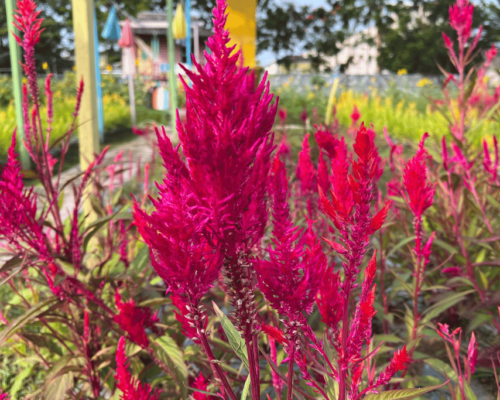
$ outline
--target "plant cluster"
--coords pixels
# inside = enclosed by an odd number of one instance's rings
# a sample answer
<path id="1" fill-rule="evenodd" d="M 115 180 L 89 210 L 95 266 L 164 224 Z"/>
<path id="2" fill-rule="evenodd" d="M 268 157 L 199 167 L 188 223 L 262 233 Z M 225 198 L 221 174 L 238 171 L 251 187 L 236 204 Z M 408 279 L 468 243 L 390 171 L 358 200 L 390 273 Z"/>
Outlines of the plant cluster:
<path id="1" fill-rule="evenodd" d="M 286 130 L 287 115 L 270 92 L 267 76 L 257 83 L 253 74 L 240 66 L 240 53 L 230 46 L 225 0 L 218 0 L 214 14 L 214 33 L 207 43 L 210 53 L 203 68 L 194 61 L 196 72 L 185 70 L 186 116 L 176 118 L 180 144 L 174 144 L 164 128 L 155 130 L 164 170 L 154 189 L 148 185 L 156 163 L 136 167 L 120 152 L 108 163 L 105 149 L 75 178 L 62 182 L 61 171 L 78 113 L 84 82 L 78 84 L 73 119 L 60 143 L 62 149 L 59 161 L 50 154 L 50 137 L 55 114 L 50 74 L 44 88 L 47 105 L 43 123 L 34 53 L 41 34 L 41 21 L 34 0 L 17 0 L 16 23 L 22 34 L 17 40 L 24 50 L 27 81 L 23 88 L 25 145 L 35 167 L 38 185 L 26 187 L 15 151 L 15 132 L 0 179 L 0 243 L 8 259 L 0 269 L 0 323 L 0 365 L 10 365 L 2 372 L 0 399 L 169 399 L 295 399 L 362 400 L 413 399 L 435 390 L 459 400 L 477 400 L 473 378 L 479 375 L 495 386 L 500 359 L 498 336 L 500 325 L 499 307 L 498 186 L 499 153 L 496 138 L 479 148 L 469 141 L 472 113 L 482 119 L 490 118 L 500 100 L 484 87 L 484 63 L 476 68 L 478 79 L 471 81 L 469 74 L 447 75 L 443 101 L 436 104 L 449 119 L 451 138 L 432 148 L 425 133 L 417 146 L 407 149 L 390 139 L 390 130 L 384 129 L 385 143 L 371 126 L 365 126 L 359 108 L 350 109 L 350 128 L 341 136 L 337 119 L 304 135 L 296 164 L 292 156 Z M 458 50 L 445 35 L 445 44 L 458 71 L 464 71 L 472 62 L 476 38 L 468 45 L 473 7 L 467 0 L 459 0 L 450 10 L 450 24 L 458 33 Z M 141 185 L 132 194 L 126 191 L 133 168 Z M 280 139 L 271 133 L 277 114 L 282 126 Z M 426 366 L 435 369 L 442 379 L 422 373 Z M 457 84 L 456 99 L 447 89 L 448 84 Z M 22 373 L 11 368 L 14 358 L 24 369 Z M 387 149 L 387 159 L 382 157 L 378 147 Z M 306 129 L 307 111 L 300 116 Z M 489 63 L 495 50 L 491 49 L 486 57 Z"/>

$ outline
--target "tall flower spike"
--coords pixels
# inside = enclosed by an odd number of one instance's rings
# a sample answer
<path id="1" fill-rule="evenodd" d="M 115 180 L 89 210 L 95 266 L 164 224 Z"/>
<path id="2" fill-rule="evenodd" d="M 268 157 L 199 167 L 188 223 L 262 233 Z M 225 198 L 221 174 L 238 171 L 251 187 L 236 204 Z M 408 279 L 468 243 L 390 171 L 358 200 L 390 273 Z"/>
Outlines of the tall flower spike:
<path id="1" fill-rule="evenodd" d="M 117 387 L 122 392 L 121 396 L 121 400 L 159 400 L 160 391 L 158 390 L 153 391 L 149 384 L 144 384 L 132 377 L 129 371 L 129 363 L 126 356 L 125 349 L 125 338 L 121 337 L 118 343 L 116 355 L 116 361 L 117 367 L 115 377 L 117 383 Z"/>
<path id="2" fill-rule="evenodd" d="M 498 142 L 496 136 L 493 137 L 494 147 L 494 158 L 495 156 L 494 162 L 492 162 L 486 138 L 483 142 L 484 158 L 483 163 L 485 171 L 490 175 L 490 182 L 496 182 L 498 178 L 499 156 L 499 151 Z"/>
<path id="3" fill-rule="evenodd" d="M 144 307 L 137 307 L 132 298 L 127 302 L 123 302 L 118 290 L 118 288 L 115 293 L 115 303 L 120 313 L 113 318 L 119 324 L 122 329 L 128 333 L 131 340 L 143 347 L 147 347 L 149 344 L 149 339 L 147 338 L 145 329 L 149 328 L 156 332 L 155 322 L 158 322 L 156 316 L 152 316 L 150 310 Z"/>
<path id="4" fill-rule="evenodd" d="M 217 251 L 213 250 L 204 231 L 206 224 L 204 217 L 197 205 L 188 169 L 178 154 L 178 149 L 174 149 L 164 130 L 160 133 L 157 129 L 157 134 L 160 151 L 167 173 L 162 185 L 158 185 L 159 197 L 152 200 L 155 209 L 150 216 L 135 203 L 134 214 L 135 222 L 142 236 L 150 248 L 153 266 L 159 275 L 176 295 L 182 296 L 191 303 L 196 304 L 210 288 L 219 275 L 221 266 L 221 259 Z"/>
<path id="5" fill-rule="evenodd" d="M 457 33 L 460 41 L 464 43 L 469 39 L 471 35 L 472 21 L 473 17 L 474 5 L 470 4 L 468 0 L 457 0 L 457 3 L 449 7 L 449 21 L 451 26 Z"/>
<path id="6" fill-rule="evenodd" d="M 343 298 L 340 289 L 341 281 L 339 272 L 335 273 L 333 268 L 328 268 L 317 295 L 316 302 L 323 321 L 332 331 L 335 339 L 338 334 L 340 328 L 339 324 L 342 319 L 343 303 Z"/>
<path id="7" fill-rule="evenodd" d="M 433 185 L 428 181 L 427 174 L 426 160 L 428 155 L 423 146 L 424 138 L 421 142 L 418 150 L 415 156 L 408 161 L 405 168 L 403 177 L 406 194 L 402 193 L 413 213 L 417 218 L 421 218 L 424 212 L 432 205 L 435 189 L 435 185 Z"/>
<path id="8" fill-rule="evenodd" d="M 354 105 L 353 110 L 350 116 L 352 123 L 352 125 L 356 125 L 358 121 L 361 117 L 361 115 L 356 105 Z"/>
<path id="9" fill-rule="evenodd" d="M 16 140 L 16 134 L 14 133 L 11 145 L 8 151 L 8 155 L 7 162 L 0 176 L 0 239 L 6 242 L 18 250 L 22 250 L 22 243 L 26 243 L 31 249 L 37 252 L 39 257 L 47 261 L 52 259 L 49 254 L 48 244 L 48 240 L 43 230 L 43 225 L 41 220 L 37 219 L 37 198 L 32 189 L 28 190 L 25 188 L 22 180 L 21 167 L 15 152 Z"/>
<path id="10" fill-rule="evenodd" d="M 235 315 L 237 328 L 244 333 L 247 342 L 257 331 L 259 326 L 255 321 L 255 305 L 247 294 L 253 290 L 253 272 L 251 268 L 251 253 L 263 236 L 268 217 L 266 191 L 273 145 L 271 130 L 275 119 L 277 104 L 271 105 L 273 97 L 270 93 L 266 75 L 256 88 L 254 75 L 248 73 L 248 69 L 238 67 L 241 52 L 227 46 L 230 42 L 229 33 L 225 28 L 227 18 L 225 0 L 218 0 L 214 13 L 214 34 L 206 41 L 211 54 L 206 53 L 207 64 L 203 67 L 193 60 L 197 73 L 185 69 L 186 76 L 192 81 L 192 88 L 181 77 L 186 93 L 186 120 L 183 124 L 179 119 L 177 124 L 182 150 L 185 156 L 193 190 L 200 205 L 198 209 L 201 220 L 206 222 L 208 231 L 213 232 L 217 239 L 213 242 L 219 248 L 224 261 L 224 267 Z"/>
<path id="11" fill-rule="evenodd" d="M 466 368 L 466 379 L 470 379 L 468 373 L 470 367 L 470 376 L 472 376 L 475 372 L 477 360 L 478 343 L 476 341 L 474 332 L 472 332 L 471 338 L 468 346 L 467 357 L 467 364 L 469 368 Z"/>
<path id="12" fill-rule="evenodd" d="M 350 361 L 359 359 L 360 348 L 363 342 L 371 333 L 371 321 L 375 311 L 373 306 L 375 286 L 368 292 L 364 291 L 364 298 L 360 300 L 353 326 L 350 322 L 350 316 L 349 309 L 351 293 L 356 286 L 356 282 L 369 241 L 369 237 L 382 226 L 389 208 L 390 202 L 372 218 L 371 207 L 377 191 L 376 185 L 380 177 L 382 162 L 375 144 L 375 134 L 373 130 L 367 130 L 363 123 L 357 133 L 353 148 L 357 158 L 353 161 L 349 156 L 344 142 L 340 141 L 336 147 L 336 158 L 332 160 L 331 195 L 332 201 L 320 190 L 320 205 L 322 210 L 332 221 L 338 230 L 344 246 L 338 244 L 334 245 L 337 251 L 345 256 L 342 265 L 344 272 L 344 279 L 341 290 L 343 299 L 342 321 L 342 331 L 338 345 L 339 356 L 339 400 L 345 400 L 348 392 L 348 376 L 350 372 L 357 373 Z M 367 270 L 367 289 L 374 275 L 374 265 L 370 264 Z M 349 174 L 349 164 L 352 164 L 352 175 Z"/>
<path id="13" fill-rule="evenodd" d="M 208 389 L 208 382 L 206 382 L 205 378 L 201 372 L 199 374 L 194 381 L 193 386 L 194 388 L 205 391 L 205 393 Z M 208 395 L 204 393 L 194 391 L 193 395 L 193 399 L 196 400 L 208 400 L 215 399 L 215 397 L 213 396 Z"/>
<path id="14" fill-rule="evenodd" d="M 411 359 L 408 354 L 405 346 L 399 350 L 396 350 L 392 359 L 389 365 L 380 376 L 373 387 L 376 387 L 387 384 L 394 375 L 399 371 L 404 371 L 410 363 Z"/>
<path id="15" fill-rule="evenodd" d="M 274 158 L 270 181 L 270 190 L 272 198 L 273 219 L 274 225 L 272 242 L 276 245 L 273 250 L 271 243 L 268 249 L 270 260 L 261 260 L 256 266 L 260 288 L 268 300 L 279 313 L 287 316 L 294 321 L 303 311 L 310 312 L 326 268 L 326 258 L 312 230 L 312 224 L 309 220 L 309 227 L 306 234 L 302 236 L 302 231 L 292 223 L 288 204 L 290 195 L 285 166 L 279 158 Z M 307 243 L 307 251 L 303 248 Z"/>
<path id="16" fill-rule="evenodd" d="M 34 52 L 34 48 L 39 41 L 41 32 L 45 29 L 41 29 L 42 19 L 38 17 L 41 11 L 36 11 L 36 4 L 34 0 L 18 0 L 14 16 L 15 21 L 14 24 L 23 35 L 22 39 L 14 35 L 17 41 L 24 51 L 24 56 L 25 62 L 23 68 L 28 79 L 28 83 L 30 91 L 34 104 L 38 104 L 39 96 L 39 91 L 37 83 L 37 78 Z"/>
<path id="17" fill-rule="evenodd" d="M 315 219 L 316 215 L 317 201 L 315 197 L 316 191 L 316 171 L 311 160 L 309 141 L 309 134 L 305 134 L 302 145 L 302 149 L 299 153 L 299 158 L 296 173 L 299 182 L 298 185 L 298 198 L 302 198 L 307 208 L 307 213 L 310 218 Z"/>
<path id="18" fill-rule="evenodd" d="M 1 389 L 0 390 L 0 400 L 10 400 L 10 396 L 6 393 L 3 393 Z"/>

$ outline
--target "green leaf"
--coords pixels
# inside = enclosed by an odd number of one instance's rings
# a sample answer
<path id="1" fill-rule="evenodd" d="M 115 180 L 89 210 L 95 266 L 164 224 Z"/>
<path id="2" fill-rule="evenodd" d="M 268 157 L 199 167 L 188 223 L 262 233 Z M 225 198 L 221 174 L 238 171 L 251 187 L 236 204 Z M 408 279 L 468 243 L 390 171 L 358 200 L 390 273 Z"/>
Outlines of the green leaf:
<path id="1" fill-rule="evenodd" d="M 57 344 L 51 340 L 49 336 L 45 335 L 41 335 L 27 332 L 23 332 L 22 334 L 24 338 L 28 340 L 34 344 L 39 347 L 43 347 L 49 349 L 52 353 L 57 354 L 61 357 L 63 355 L 61 350 Z"/>
<path id="2" fill-rule="evenodd" d="M 433 242 L 433 243 L 446 250 L 451 254 L 458 253 L 457 249 L 454 248 L 454 247 L 447 243 L 441 240 L 437 239 L 436 238 Z"/>
<path id="3" fill-rule="evenodd" d="M 0 287 L 2 286 L 15 276 L 21 272 L 24 269 L 25 265 L 20 265 L 11 272 L 12 273 L 0 282 Z"/>
<path id="4" fill-rule="evenodd" d="M 15 267 L 17 267 L 22 264 L 23 258 L 18 256 L 14 256 L 14 257 L 5 262 L 0 269 L 0 273 L 3 273 Z"/>
<path id="5" fill-rule="evenodd" d="M 446 384 L 446 382 L 438 385 L 422 388 L 400 389 L 383 392 L 376 394 L 369 394 L 362 399 L 365 400 L 410 400 L 424 394 L 440 388 Z"/>
<path id="6" fill-rule="evenodd" d="M 165 335 L 152 342 L 154 343 L 153 350 L 155 354 L 168 368 L 174 375 L 177 380 L 182 391 L 182 397 L 187 399 L 187 392 L 186 385 L 188 382 L 188 372 L 186 364 L 185 364 L 182 351 L 174 340 L 169 335 Z"/>
<path id="7" fill-rule="evenodd" d="M 140 249 L 135 257 L 132 261 L 129 267 L 129 271 L 139 272 L 144 269 L 149 261 L 149 248 L 147 245 L 143 245 Z"/>
<path id="8" fill-rule="evenodd" d="M 29 322 L 33 320 L 46 311 L 48 307 L 54 304 L 60 300 L 56 297 L 52 297 L 37 304 L 14 321 L 8 325 L 5 329 L 0 332 L 0 346 L 1 346 L 20 329 L 24 326 Z"/>
<path id="9" fill-rule="evenodd" d="M 156 297 L 158 298 L 154 298 L 148 299 L 138 304 L 139 307 L 150 307 L 163 305 L 167 304 L 171 304 L 171 299 L 168 297 Z"/>
<path id="10" fill-rule="evenodd" d="M 49 400 L 64 400 L 66 396 L 67 391 L 73 387 L 74 379 L 73 373 L 70 371 L 68 371 L 63 374 L 58 376 L 54 379 L 46 384 L 44 392 L 44 399 Z"/>
<path id="11" fill-rule="evenodd" d="M 115 218 L 118 214 L 118 212 L 115 213 L 98 219 L 91 224 L 87 226 L 85 230 L 87 233 L 84 239 L 83 243 L 83 247 L 86 251 L 88 244 L 94 235 L 101 230 L 101 228 L 111 220 Z"/>
<path id="12" fill-rule="evenodd" d="M 415 240 L 415 236 L 411 236 L 402 240 L 394 246 L 392 247 L 391 251 L 387 254 L 386 258 L 388 258 L 393 254 L 400 248 L 405 245 Z"/>
<path id="13" fill-rule="evenodd" d="M 114 193 L 112 201 L 112 204 L 113 206 L 117 204 L 122 194 L 123 190 L 123 186 L 120 186 L 118 190 Z"/>
<path id="14" fill-rule="evenodd" d="M 453 369 L 449 365 L 442 361 L 438 359 L 432 358 L 423 360 L 427 364 L 437 372 L 441 373 L 445 373 L 455 384 L 458 384 L 458 378 L 456 374 Z M 466 400 L 477 400 L 476 396 L 470 387 L 464 379 L 464 389 L 466 396 Z"/>
<path id="15" fill-rule="evenodd" d="M 241 399 L 242 400 L 246 400 L 250 389 L 251 383 L 251 381 L 250 376 L 248 376 L 245 382 L 245 384 L 242 392 Z"/>
<path id="16" fill-rule="evenodd" d="M 186 364 L 184 363 L 182 350 L 178 346 L 174 339 L 168 335 L 165 335 L 155 340 L 157 341 L 155 342 L 165 351 L 172 362 L 181 373 L 184 378 L 188 378 L 188 372 Z"/>
<path id="17" fill-rule="evenodd" d="M 22 388 L 23 381 L 29 376 L 34 366 L 34 364 L 30 364 L 32 365 L 27 368 L 26 368 L 19 373 L 13 383 L 10 389 L 10 393 L 12 400 L 17 400 L 17 394 Z"/>
<path id="18" fill-rule="evenodd" d="M 231 322 L 223 312 L 219 308 L 214 302 L 212 302 L 214 310 L 217 315 L 223 329 L 226 335 L 231 346 L 235 352 L 242 361 L 246 367 L 249 372 L 249 365 L 246 345 L 244 340 Z"/>
<path id="19" fill-rule="evenodd" d="M 483 314 L 478 314 L 471 320 L 467 328 L 467 332 L 470 332 L 474 330 L 479 326 L 492 321 L 493 317 L 491 315 Z"/>
<path id="20" fill-rule="evenodd" d="M 467 291 L 458 293 L 450 293 L 444 298 L 424 311 L 421 315 L 425 315 L 422 322 L 427 322 L 436 317 L 440 314 L 446 310 L 459 302 L 466 296 L 471 293 L 475 292 L 475 288 Z"/>
<path id="21" fill-rule="evenodd" d="M 378 344 L 378 343 L 382 342 L 393 343 L 398 343 L 403 342 L 403 339 L 400 338 L 395 335 L 387 334 L 376 334 L 378 335 L 374 335 L 374 342 Z"/>

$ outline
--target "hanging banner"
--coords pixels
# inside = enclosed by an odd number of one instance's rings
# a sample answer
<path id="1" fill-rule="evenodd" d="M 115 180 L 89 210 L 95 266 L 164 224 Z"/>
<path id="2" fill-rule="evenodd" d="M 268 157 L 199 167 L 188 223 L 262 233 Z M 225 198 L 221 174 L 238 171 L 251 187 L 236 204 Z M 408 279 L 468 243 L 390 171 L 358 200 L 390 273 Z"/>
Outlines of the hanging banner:
<path id="1" fill-rule="evenodd" d="M 105 39 L 117 41 L 121 38 L 121 30 L 119 25 L 117 16 L 115 6 L 112 6 L 109 13 L 104 27 L 102 33 L 101 31 L 101 36 Z"/>
<path id="2" fill-rule="evenodd" d="M 256 68 L 256 36 L 257 32 L 256 27 L 256 12 L 257 0 L 228 0 L 227 12 L 229 13 L 227 20 L 226 27 L 229 31 L 232 40 L 229 45 L 236 45 L 237 49 L 242 48 L 244 59 L 244 66 L 252 68 Z"/>

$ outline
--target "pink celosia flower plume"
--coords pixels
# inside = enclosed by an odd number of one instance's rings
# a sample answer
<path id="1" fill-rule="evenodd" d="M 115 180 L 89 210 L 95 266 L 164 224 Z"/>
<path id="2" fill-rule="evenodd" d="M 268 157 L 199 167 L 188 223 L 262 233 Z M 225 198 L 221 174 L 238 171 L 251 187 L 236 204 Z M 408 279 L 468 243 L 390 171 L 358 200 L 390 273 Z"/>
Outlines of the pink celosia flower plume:
<path id="1" fill-rule="evenodd" d="M 302 145 L 302 149 L 299 153 L 299 157 L 296 171 L 296 175 L 298 179 L 297 186 L 297 193 L 296 197 L 298 201 L 295 208 L 306 208 L 308 217 L 314 219 L 316 218 L 317 210 L 317 194 L 316 171 L 312 162 L 311 158 L 309 142 L 309 134 L 305 134 Z"/>
<path id="2" fill-rule="evenodd" d="M 19 45 L 23 48 L 25 63 L 23 66 L 24 72 L 28 79 L 28 84 L 34 104 L 38 104 L 39 94 L 35 62 L 35 46 L 39 41 L 41 32 L 45 29 L 41 29 L 42 19 L 38 17 L 41 11 L 36 11 L 36 4 L 34 0 L 18 0 L 14 16 L 15 21 L 14 24 L 23 34 L 23 38 L 14 35 Z"/>
<path id="3" fill-rule="evenodd" d="M 339 354 L 339 400 L 345 400 L 348 392 L 347 378 L 351 369 L 353 385 L 349 391 L 357 390 L 355 382 L 359 382 L 360 376 L 359 367 L 355 368 L 352 362 L 360 358 L 361 344 L 371 336 L 371 321 L 375 313 L 374 304 L 375 286 L 372 286 L 376 269 L 375 257 L 367 266 L 360 298 L 355 310 L 354 320 L 350 321 L 349 307 L 351 292 L 357 286 L 356 282 L 369 241 L 369 237 L 382 227 L 390 205 L 389 201 L 374 217 L 371 212 L 371 207 L 375 197 L 377 183 L 380 177 L 383 163 L 374 144 L 375 134 L 373 130 L 367 130 L 363 123 L 356 135 L 353 150 L 358 159 L 354 160 L 349 157 L 344 141 L 337 141 L 335 148 L 335 157 L 331 159 L 330 194 L 331 202 L 320 184 L 319 189 L 320 207 L 338 230 L 341 243 L 331 240 L 326 240 L 344 259 L 343 263 L 344 277 L 340 290 L 341 301 L 336 286 L 339 285 L 338 278 L 331 272 L 332 289 L 322 287 L 319 296 L 319 301 L 322 317 L 336 335 L 339 319 L 342 318 L 342 330 L 335 345 Z M 326 305 L 343 305 L 343 312 L 325 308 Z M 349 164 L 351 164 L 353 173 L 349 174 Z"/>
<path id="4" fill-rule="evenodd" d="M 457 0 L 456 4 L 450 6 L 449 11 L 449 21 L 452 28 L 457 32 L 459 39 L 464 43 L 470 38 L 472 26 L 472 22 L 474 9 L 474 5 L 467 0 Z"/>
<path id="5" fill-rule="evenodd" d="M 118 290 L 118 288 L 115 293 L 115 302 L 117 309 L 118 307 L 119 314 L 114 317 L 115 322 L 117 322 L 124 331 L 128 333 L 129 339 L 143 347 L 148 347 L 149 341 L 145 329 L 151 329 L 156 332 L 157 330 L 154 324 L 159 321 L 155 316 L 153 316 L 148 308 L 142 307 L 137 307 L 132 298 L 127 302 L 123 302 Z"/>
<path id="6" fill-rule="evenodd" d="M 136 224 L 142 236 L 150 248 L 153 266 L 160 277 L 164 280 L 175 295 L 183 297 L 188 303 L 197 306 L 201 298 L 210 288 L 219 275 L 221 266 L 221 258 L 207 238 L 205 217 L 200 211 L 196 201 L 193 185 L 188 169 L 181 159 L 177 149 L 173 148 L 164 130 L 157 133 L 160 151 L 167 173 L 162 185 L 158 185 L 159 193 L 158 199 L 152 199 L 155 209 L 151 215 L 140 209 L 136 202 L 134 215 Z"/>
<path id="7" fill-rule="evenodd" d="M 309 226 L 305 235 L 298 227 L 293 225 L 290 215 L 289 204 L 290 192 L 284 164 L 279 158 L 274 158 L 270 181 L 270 190 L 272 199 L 273 219 L 274 224 L 272 241 L 275 246 L 270 245 L 268 250 L 270 259 L 260 261 L 256 266 L 259 282 L 259 286 L 268 300 L 279 313 L 287 316 L 294 321 L 303 311 L 310 312 L 326 268 L 326 259 L 312 230 L 312 222 L 308 220 Z"/>
<path id="8" fill-rule="evenodd" d="M 326 270 L 327 261 L 320 244 L 315 235 L 312 228 L 312 221 L 308 219 L 308 228 L 305 233 L 291 222 L 289 203 L 290 191 L 284 163 L 276 155 L 274 159 L 270 179 L 269 189 L 272 199 L 273 228 L 272 241 L 268 248 L 269 260 L 260 260 L 256 265 L 259 286 L 268 301 L 279 314 L 288 318 L 284 323 L 286 340 L 284 344 L 285 350 L 290 356 L 289 374 L 292 374 L 293 363 L 295 358 L 299 356 L 297 346 L 300 333 L 308 330 L 302 311 L 310 313 Z M 267 327 L 266 332 L 281 342 L 275 328 Z M 291 398 L 291 388 L 287 397 Z"/>
<path id="9" fill-rule="evenodd" d="M 350 116 L 352 124 L 352 125 L 356 125 L 358 121 L 361 117 L 360 111 L 358 109 L 356 105 L 354 105 L 353 110 Z"/>
<path id="10" fill-rule="evenodd" d="M 476 368 L 478 352 L 478 344 L 475 338 L 475 335 L 473 331 L 471 337 L 468 347 L 467 356 L 467 364 L 468 368 L 466 368 L 465 375 L 466 379 L 470 378 L 475 372 Z"/>
<path id="11" fill-rule="evenodd" d="M 484 139 L 483 143 L 483 147 L 484 157 L 483 164 L 485 171 L 490 175 L 489 179 L 491 183 L 497 183 L 498 179 L 499 157 L 499 150 L 498 141 L 496 137 L 497 136 L 493 136 L 494 150 L 494 162 L 491 158 L 490 153 L 486 139 Z"/>
<path id="12" fill-rule="evenodd" d="M 271 132 L 278 105 L 271 105 L 272 98 L 266 78 L 256 87 L 255 76 L 239 66 L 240 50 L 233 54 L 234 47 L 229 47 L 229 32 L 224 28 L 227 18 L 225 0 L 218 0 L 214 11 L 214 34 L 206 41 L 211 54 L 206 53 L 207 64 L 203 67 L 193 60 L 196 72 L 184 71 L 193 84 L 191 88 L 181 77 L 186 93 L 186 120 L 177 119 L 177 129 L 184 158 L 180 157 L 165 134 L 158 134 L 159 146 L 168 173 L 163 184 L 159 186 L 161 196 L 153 202 L 156 209 L 150 217 L 135 205 L 136 225 L 151 249 L 154 267 L 170 287 L 172 291 L 192 308 L 210 287 L 219 274 L 222 262 L 232 303 L 237 327 L 243 334 L 248 343 L 260 328 L 255 319 L 256 310 L 253 298 L 254 278 L 251 259 L 255 246 L 259 244 L 264 232 L 268 216 L 266 193 L 273 139 Z M 257 368 L 250 368 L 254 393 L 259 380 Z M 191 309 L 190 317 L 197 316 L 196 325 L 200 332 L 204 327 L 197 310 Z M 249 355 L 249 363 L 255 366 L 254 356 L 259 355 L 256 347 Z"/>
<path id="13" fill-rule="evenodd" d="M 156 388 L 154 392 L 149 384 L 143 384 L 131 375 L 129 369 L 129 363 L 125 351 L 125 338 L 121 337 L 118 343 L 118 346 L 116 354 L 116 365 L 117 365 L 115 377 L 116 381 L 116 386 L 122 393 L 120 399 L 123 400 L 159 400 L 160 391 Z"/>
<path id="14" fill-rule="evenodd" d="M 7 162 L 0 176 L 0 238 L 19 251 L 23 250 L 23 244 L 28 246 L 31 250 L 36 252 L 39 257 L 46 261 L 51 259 L 49 253 L 48 240 L 43 230 L 43 220 L 37 218 L 37 196 L 33 193 L 33 189 L 27 190 L 24 186 L 22 178 L 21 167 L 15 152 L 16 136 L 14 133 L 11 145 L 8 151 L 8 157 Z"/>
<path id="15" fill-rule="evenodd" d="M 406 193 L 402 193 L 416 218 L 421 218 L 423 214 L 432 204 L 435 190 L 435 186 L 428 181 L 427 176 L 427 170 L 426 163 L 428 155 L 424 147 L 425 138 L 429 136 L 424 134 L 424 137 L 420 143 L 419 148 L 415 156 L 408 161 L 405 168 L 403 177 Z"/>

